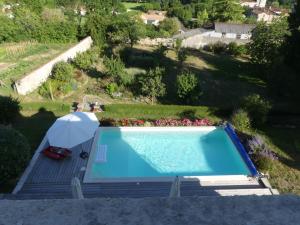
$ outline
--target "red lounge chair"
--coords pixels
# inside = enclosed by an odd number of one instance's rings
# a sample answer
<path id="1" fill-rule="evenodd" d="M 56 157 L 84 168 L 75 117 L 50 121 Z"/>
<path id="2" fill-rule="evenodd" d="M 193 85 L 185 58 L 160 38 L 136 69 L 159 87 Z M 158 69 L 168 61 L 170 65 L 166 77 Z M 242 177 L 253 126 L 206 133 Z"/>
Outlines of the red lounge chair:
<path id="1" fill-rule="evenodd" d="M 48 147 L 42 151 L 43 154 L 48 157 L 52 159 L 60 160 L 70 156 L 71 155 L 71 151 L 67 149 L 63 148 L 56 147 L 50 146 Z"/>

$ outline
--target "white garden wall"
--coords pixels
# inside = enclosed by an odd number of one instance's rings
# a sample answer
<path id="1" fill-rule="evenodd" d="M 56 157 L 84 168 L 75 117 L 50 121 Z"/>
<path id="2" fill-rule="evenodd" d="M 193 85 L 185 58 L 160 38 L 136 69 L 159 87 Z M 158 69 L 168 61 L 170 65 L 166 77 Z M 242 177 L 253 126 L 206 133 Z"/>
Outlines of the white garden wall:
<path id="1" fill-rule="evenodd" d="M 76 54 L 87 51 L 92 45 L 92 41 L 91 37 L 87 37 L 81 41 L 76 45 L 52 60 L 42 66 L 29 74 L 25 76 L 21 79 L 15 82 L 15 87 L 17 92 L 21 95 L 25 95 L 33 91 L 39 87 L 42 83 L 44 83 L 51 74 L 52 69 L 55 64 L 61 61 L 67 61 L 76 57 Z"/>

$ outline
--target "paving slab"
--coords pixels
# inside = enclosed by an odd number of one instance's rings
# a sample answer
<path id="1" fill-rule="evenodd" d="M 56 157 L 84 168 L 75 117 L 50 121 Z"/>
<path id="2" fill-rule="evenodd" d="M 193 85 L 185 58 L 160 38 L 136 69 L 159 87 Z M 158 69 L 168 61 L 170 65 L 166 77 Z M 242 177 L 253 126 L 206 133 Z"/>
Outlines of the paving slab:
<path id="1" fill-rule="evenodd" d="M 167 198 L 151 198 L 131 199 L 121 198 L 107 199 L 61 200 L 0 200 L 0 224 L 3 225 L 76 225 L 118 225 L 122 224 L 139 225 L 185 225 L 194 224 L 221 225 L 287 225 L 291 224 L 295 225 L 300 224 L 300 197 L 296 196 L 282 195 L 276 196 L 249 196 L 227 197 L 197 197 Z"/>

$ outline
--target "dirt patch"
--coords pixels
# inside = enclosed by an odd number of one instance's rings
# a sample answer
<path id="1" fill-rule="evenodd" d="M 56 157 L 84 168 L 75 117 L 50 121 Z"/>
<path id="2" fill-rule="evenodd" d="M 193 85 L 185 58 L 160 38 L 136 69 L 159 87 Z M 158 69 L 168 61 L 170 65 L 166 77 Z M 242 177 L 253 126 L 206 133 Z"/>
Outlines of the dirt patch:
<path id="1" fill-rule="evenodd" d="M 2 72 L 7 69 L 13 65 L 15 64 L 11 63 L 1 63 L 0 61 L 0 72 Z"/>
<path id="2" fill-rule="evenodd" d="M 22 60 L 27 61 L 40 60 L 41 58 L 45 58 L 53 56 L 59 53 L 61 51 L 57 50 L 51 50 L 47 52 L 46 53 L 33 55 L 27 57 Z"/>

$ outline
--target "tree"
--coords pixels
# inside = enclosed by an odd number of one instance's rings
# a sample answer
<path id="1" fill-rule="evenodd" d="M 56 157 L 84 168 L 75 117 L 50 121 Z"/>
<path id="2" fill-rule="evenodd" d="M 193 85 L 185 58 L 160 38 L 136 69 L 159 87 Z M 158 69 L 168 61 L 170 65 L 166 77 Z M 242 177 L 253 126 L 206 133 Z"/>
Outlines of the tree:
<path id="1" fill-rule="evenodd" d="M 296 72 L 300 73 L 300 22 L 300 0 L 298 0 L 296 5 L 294 6 L 294 10 L 290 15 L 289 19 L 288 20 L 289 24 L 289 28 L 291 32 L 291 35 L 287 37 L 287 47 L 285 51 L 286 59 L 286 63 L 291 66 L 296 70 Z"/>
<path id="2" fill-rule="evenodd" d="M 99 49 L 94 49 L 81 53 L 77 54 L 73 61 L 73 62 L 75 65 L 77 67 L 83 70 L 87 70 L 91 68 L 92 65 L 97 59 L 98 54 L 95 51 Z"/>
<path id="3" fill-rule="evenodd" d="M 213 9 L 213 14 L 214 20 L 220 21 L 222 22 L 235 21 L 233 22 L 243 21 L 243 14 L 244 10 L 237 0 L 217 0 L 214 2 Z"/>
<path id="4" fill-rule="evenodd" d="M 187 58 L 187 50 L 183 48 L 181 48 L 177 53 L 177 58 L 181 65 L 183 65 L 184 62 Z"/>
<path id="5" fill-rule="evenodd" d="M 13 20 L 9 18 L 5 15 L 1 15 L 0 13 L 0 43 L 5 42 L 10 42 L 18 40 L 15 38 L 19 36 L 19 29 L 15 24 Z"/>
<path id="6" fill-rule="evenodd" d="M 1 182 L 7 182 L 12 179 L 18 177 L 24 169 L 27 164 L 30 157 L 30 147 L 25 137 L 15 129 L 7 127 L 0 125 L 0 178 Z"/>
<path id="7" fill-rule="evenodd" d="M 156 69 L 150 69 L 146 74 L 142 74 L 138 76 L 137 81 L 140 87 L 141 93 L 146 96 L 147 96 L 151 99 L 151 103 L 153 106 L 155 98 L 159 97 L 164 96 L 166 92 L 166 88 L 164 83 L 162 81 L 162 77 L 165 71 L 162 68 L 158 67 L 154 68 Z"/>
<path id="8" fill-rule="evenodd" d="M 0 96 L 0 124 L 8 124 L 13 122 L 16 117 L 20 112 L 21 108 L 19 100 L 14 98 L 10 96 L 8 97 L 4 96 Z"/>
<path id="9" fill-rule="evenodd" d="M 136 19 L 129 17 L 125 13 L 124 15 L 120 15 L 113 17 L 111 23 L 109 23 L 107 27 L 105 32 L 106 34 L 106 39 L 109 44 L 113 47 L 119 45 L 124 45 L 128 43 L 130 43 L 131 48 L 135 43 L 136 43 L 143 34 L 144 33 L 143 26 L 142 22 L 138 19 L 134 20 Z"/>
<path id="10" fill-rule="evenodd" d="M 208 22 L 209 20 L 209 16 L 206 9 L 202 10 L 204 11 L 199 11 L 197 14 L 197 21 L 200 26 L 202 26 Z"/>
<path id="11" fill-rule="evenodd" d="M 195 103 L 199 98 L 202 92 L 200 86 L 198 77 L 193 73 L 189 71 L 183 71 L 177 78 L 176 82 L 177 88 L 177 94 L 179 98 L 187 103 Z"/>
<path id="12" fill-rule="evenodd" d="M 176 34 L 179 30 L 180 29 L 180 25 L 177 19 L 173 18 L 166 18 L 166 19 L 162 21 L 159 25 L 159 28 L 161 32 L 166 32 L 169 34 L 167 35 L 172 35 Z"/>
<path id="13" fill-rule="evenodd" d="M 267 116 L 272 107 L 269 101 L 266 100 L 259 95 L 257 94 L 251 94 L 253 95 L 246 96 L 242 101 L 242 108 L 247 112 L 248 112 L 252 121 L 255 125 L 260 125 L 266 122 Z"/>
<path id="14" fill-rule="evenodd" d="M 287 20 L 284 18 L 277 20 L 270 24 L 263 23 L 259 23 L 253 31 L 252 33 L 251 42 L 249 48 L 250 53 L 252 62 L 257 64 L 266 66 L 267 67 L 272 65 L 278 57 L 282 57 L 282 48 L 284 44 L 286 36 L 289 34 Z"/>
<path id="15" fill-rule="evenodd" d="M 103 62 L 106 68 L 106 73 L 107 75 L 112 77 L 113 79 L 119 83 L 122 81 L 122 78 L 125 72 L 125 66 L 122 60 L 118 57 L 111 56 L 110 58 L 106 57 L 105 57 Z"/>

